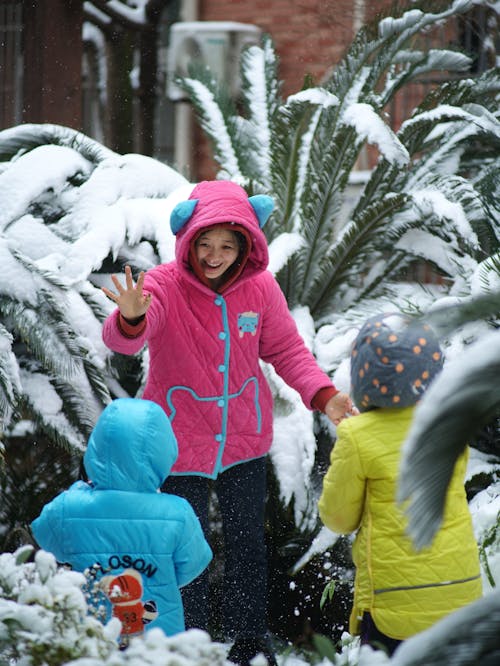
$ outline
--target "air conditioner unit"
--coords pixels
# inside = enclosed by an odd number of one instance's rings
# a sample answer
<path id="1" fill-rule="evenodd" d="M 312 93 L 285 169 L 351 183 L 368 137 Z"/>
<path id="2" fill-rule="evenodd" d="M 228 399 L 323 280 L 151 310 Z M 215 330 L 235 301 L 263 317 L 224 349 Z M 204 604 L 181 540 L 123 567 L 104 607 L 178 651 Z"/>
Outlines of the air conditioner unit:
<path id="1" fill-rule="evenodd" d="M 166 93 L 168 98 L 175 101 L 187 99 L 186 93 L 175 83 L 175 78 L 189 76 L 188 67 L 190 63 L 197 62 L 208 67 L 219 81 L 226 83 L 232 95 L 237 97 L 241 85 L 239 72 L 241 52 L 246 46 L 260 44 L 261 36 L 261 29 L 254 25 L 234 22 L 204 21 L 173 23 L 170 29 L 169 46 L 167 52 L 167 88 Z"/>

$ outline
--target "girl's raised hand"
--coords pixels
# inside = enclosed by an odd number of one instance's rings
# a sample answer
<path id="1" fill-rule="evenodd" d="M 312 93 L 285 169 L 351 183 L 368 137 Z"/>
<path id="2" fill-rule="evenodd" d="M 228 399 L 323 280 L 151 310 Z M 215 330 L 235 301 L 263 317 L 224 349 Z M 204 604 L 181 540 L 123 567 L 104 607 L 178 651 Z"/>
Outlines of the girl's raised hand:
<path id="1" fill-rule="evenodd" d="M 118 294 L 104 287 L 102 289 L 106 296 L 115 302 L 119 309 L 122 316 L 126 319 L 132 320 L 143 316 L 147 311 L 150 305 L 152 298 L 152 294 L 143 294 L 144 272 L 141 271 L 135 285 L 132 276 L 131 268 L 127 265 L 125 268 L 125 281 L 126 285 L 124 288 L 115 274 L 110 277 L 116 287 Z"/>

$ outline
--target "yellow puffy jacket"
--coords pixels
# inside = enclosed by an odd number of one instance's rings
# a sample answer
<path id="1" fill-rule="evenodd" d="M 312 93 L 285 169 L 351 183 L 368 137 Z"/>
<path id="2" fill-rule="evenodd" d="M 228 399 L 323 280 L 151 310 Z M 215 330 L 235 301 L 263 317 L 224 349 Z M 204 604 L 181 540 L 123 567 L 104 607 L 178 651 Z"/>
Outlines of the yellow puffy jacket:
<path id="1" fill-rule="evenodd" d="M 395 500 L 401 449 L 412 421 L 414 407 L 397 409 L 389 408 L 369 411 L 343 421 L 337 429 L 337 440 L 331 454 L 331 464 L 324 479 L 319 511 L 323 523 L 336 533 L 348 533 L 358 530 L 353 547 L 353 560 L 356 566 L 354 602 L 350 620 L 350 633 L 359 634 L 362 614 L 369 611 L 379 631 L 395 639 L 405 639 L 429 627 L 442 617 L 480 597 L 482 593 L 478 552 L 463 483 L 468 455 L 468 451 L 458 460 L 448 489 L 443 523 L 430 546 L 417 553 L 405 533 L 406 519 Z"/>

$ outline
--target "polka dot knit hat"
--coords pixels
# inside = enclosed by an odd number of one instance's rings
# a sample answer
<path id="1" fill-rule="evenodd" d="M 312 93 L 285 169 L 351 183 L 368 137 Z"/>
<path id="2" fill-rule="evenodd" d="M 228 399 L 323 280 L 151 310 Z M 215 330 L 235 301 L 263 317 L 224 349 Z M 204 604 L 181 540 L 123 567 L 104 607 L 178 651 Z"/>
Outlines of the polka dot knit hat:
<path id="1" fill-rule="evenodd" d="M 412 322 L 399 313 L 386 313 L 369 318 L 362 327 L 354 343 L 351 355 L 351 387 L 352 397 L 356 405 L 361 412 L 380 407 L 406 407 L 415 404 L 421 397 L 430 383 L 442 368 L 443 357 L 438 340 L 429 325 Z"/>

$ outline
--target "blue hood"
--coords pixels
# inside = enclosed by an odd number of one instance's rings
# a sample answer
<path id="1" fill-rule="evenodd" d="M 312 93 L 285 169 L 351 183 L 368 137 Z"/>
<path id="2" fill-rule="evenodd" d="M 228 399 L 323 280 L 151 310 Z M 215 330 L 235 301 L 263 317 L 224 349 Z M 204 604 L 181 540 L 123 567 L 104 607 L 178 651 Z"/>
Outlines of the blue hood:
<path id="1" fill-rule="evenodd" d="M 177 442 L 169 421 L 163 410 L 156 403 L 146 400 L 127 398 L 119 398 L 110 403 L 102 412 L 90 437 L 84 459 L 85 468 L 90 480 L 97 490 L 107 489 L 146 492 L 156 491 L 167 477 L 178 455 Z"/>

